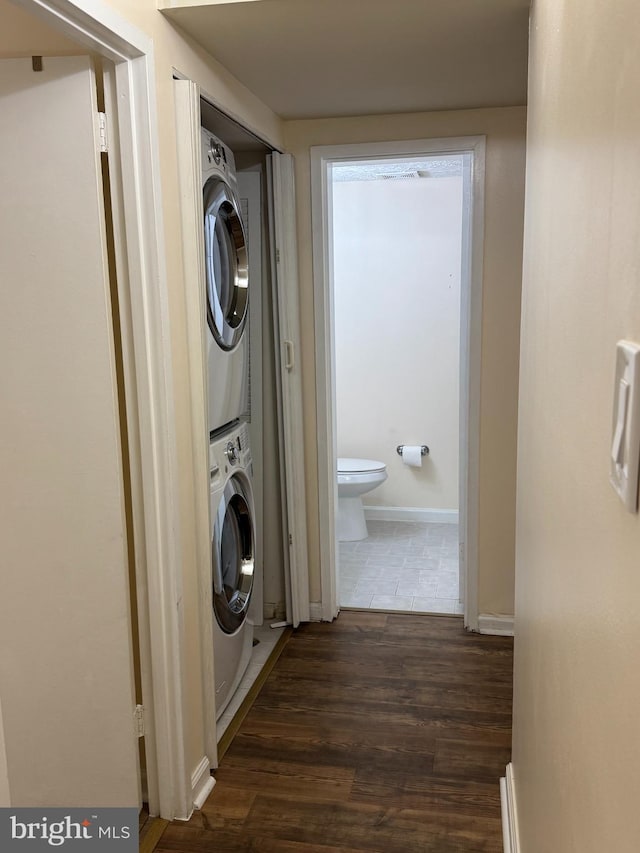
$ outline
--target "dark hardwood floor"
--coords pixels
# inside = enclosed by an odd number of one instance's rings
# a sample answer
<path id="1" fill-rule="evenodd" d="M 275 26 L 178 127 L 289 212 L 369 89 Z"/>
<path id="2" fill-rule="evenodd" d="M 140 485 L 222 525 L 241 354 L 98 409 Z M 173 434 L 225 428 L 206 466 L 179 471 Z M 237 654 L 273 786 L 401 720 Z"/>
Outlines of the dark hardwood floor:
<path id="1" fill-rule="evenodd" d="M 344 611 L 335 623 L 307 624 L 294 633 L 216 772 L 217 784 L 205 807 L 187 823 L 170 823 L 158 846 L 157 851 L 218 851 L 224 853 L 453 853 L 502 853 L 499 783 L 511 754 L 512 639 L 466 634 L 461 618 Z"/>

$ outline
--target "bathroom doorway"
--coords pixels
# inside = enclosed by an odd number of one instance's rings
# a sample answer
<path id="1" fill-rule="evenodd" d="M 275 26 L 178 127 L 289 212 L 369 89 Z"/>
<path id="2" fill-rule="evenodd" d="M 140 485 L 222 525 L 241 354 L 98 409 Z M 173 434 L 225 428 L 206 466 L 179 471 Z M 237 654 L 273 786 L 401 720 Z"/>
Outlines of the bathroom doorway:
<path id="1" fill-rule="evenodd" d="M 484 138 L 468 137 L 456 139 L 312 148 L 316 341 L 319 370 L 318 411 L 328 411 L 318 428 L 321 529 L 328 533 L 321 543 L 323 618 L 349 608 L 464 615 L 468 628 L 477 620 L 476 565 L 477 493 L 476 483 L 481 291 L 481 251 Z M 359 511 L 364 517 L 360 525 L 352 523 Z M 328 499 L 324 518 L 323 485 Z"/>
<path id="2" fill-rule="evenodd" d="M 338 539 L 338 603 L 340 607 L 435 613 L 460 613 L 458 510 L 460 295 L 462 244 L 463 170 L 462 154 L 429 157 L 354 161 L 333 164 L 331 213 L 333 253 L 336 442 L 338 481 L 337 535 Z M 380 215 L 395 210 L 401 215 Z"/>

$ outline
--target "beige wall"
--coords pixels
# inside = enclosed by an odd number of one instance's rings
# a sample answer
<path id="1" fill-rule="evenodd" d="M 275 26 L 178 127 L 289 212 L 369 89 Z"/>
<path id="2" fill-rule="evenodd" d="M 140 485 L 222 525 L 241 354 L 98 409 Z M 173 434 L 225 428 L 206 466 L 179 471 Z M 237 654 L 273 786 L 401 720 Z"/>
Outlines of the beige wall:
<path id="1" fill-rule="evenodd" d="M 7 0 L 0 0 L 0 58 L 15 58 L 36 55 L 46 56 L 51 55 L 60 56 L 86 53 L 86 51 L 56 31 L 39 19 L 20 8 L 15 6 Z"/>
<path id="2" fill-rule="evenodd" d="M 638 100 L 640 7 L 635 0 L 620 0 L 612 6 L 596 0 L 535 0 L 532 31 L 520 402 L 514 735 L 513 758 L 523 853 L 636 853 L 640 843 L 638 709 L 640 703 L 638 605 L 640 598 L 640 520 L 625 510 L 608 482 L 616 340 L 640 340 L 640 104 Z"/>
<path id="3" fill-rule="evenodd" d="M 460 289 L 462 229 L 462 176 L 411 179 L 342 181 L 333 183 L 334 325 L 335 332 L 337 444 L 337 456 L 362 457 L 383 461 L 387 466 L 388 480 L 364 497 L 367 505 L 389 507 L 411 507 L 458 510 Z M 429 444 L 430 454 L 420 469 L 406 466 L 396 452 L 396 446 L 403 444 Z"/>
<path id="4" fill-rule="evenodd" d="M 305 447 L 308 484 L 308 519 L 312 600 L 320 599 L 319 545 L 317 481 L 315 378 L 311 213 L 309 148 L 320 145 L 482 134 L 487 136 L 482 357 L 480 485 L 479 590 L 480 613 L 513 613 L 516 433 L 520 300 L 526 111 L 524 107 L 508 108 L 374 116 L 285 122 L 285 145 L 296 157 L 301 322 L 303 331 L 303 370 Z"/>

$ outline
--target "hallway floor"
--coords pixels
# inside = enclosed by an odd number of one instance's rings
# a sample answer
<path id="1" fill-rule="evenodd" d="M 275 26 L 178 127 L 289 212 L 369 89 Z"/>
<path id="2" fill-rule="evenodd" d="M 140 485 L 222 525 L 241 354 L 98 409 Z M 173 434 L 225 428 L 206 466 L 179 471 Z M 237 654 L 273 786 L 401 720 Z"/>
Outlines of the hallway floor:
<path id="1" fill-rule="evenodd" d="M 339 603 L 341 607 L 446 614 L 463 614 L 463 606 L 459 600 L 459 541 L 457 524 L 378 521 L 369 520 L 367 524 L 369 535 L 367 539 L 357 542 L 339 542 Z"/>
<path id="2" fill-rule="evenodd" d="M 466 634 L 458 618 L 366 612 L 343 612 L 335 622 L 302 625 L 292 636 L 216 772 L 216 786 L 203 808 L 187 823 L 170 823 L 156 849 L 162 853 L 174 851 L 241 853 L 502 853 L 499 780 L 511 755 L 512 639 Z"/>

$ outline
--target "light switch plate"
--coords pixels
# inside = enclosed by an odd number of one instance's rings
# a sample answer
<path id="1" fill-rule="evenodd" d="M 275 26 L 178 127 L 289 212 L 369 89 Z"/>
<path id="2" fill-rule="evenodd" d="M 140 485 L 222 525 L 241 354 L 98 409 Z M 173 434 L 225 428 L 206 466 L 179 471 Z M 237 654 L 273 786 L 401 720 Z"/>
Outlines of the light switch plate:
<path id="1" fill-rule="evenodd" d="M 618 342 L 617 349 L 613 412 L 612 438 L 610 460 L 610 482 L 629 512 L 636 513 L 638 508 L 638 490 L 640 455 L 640 344 L 622 340 Z"/>

